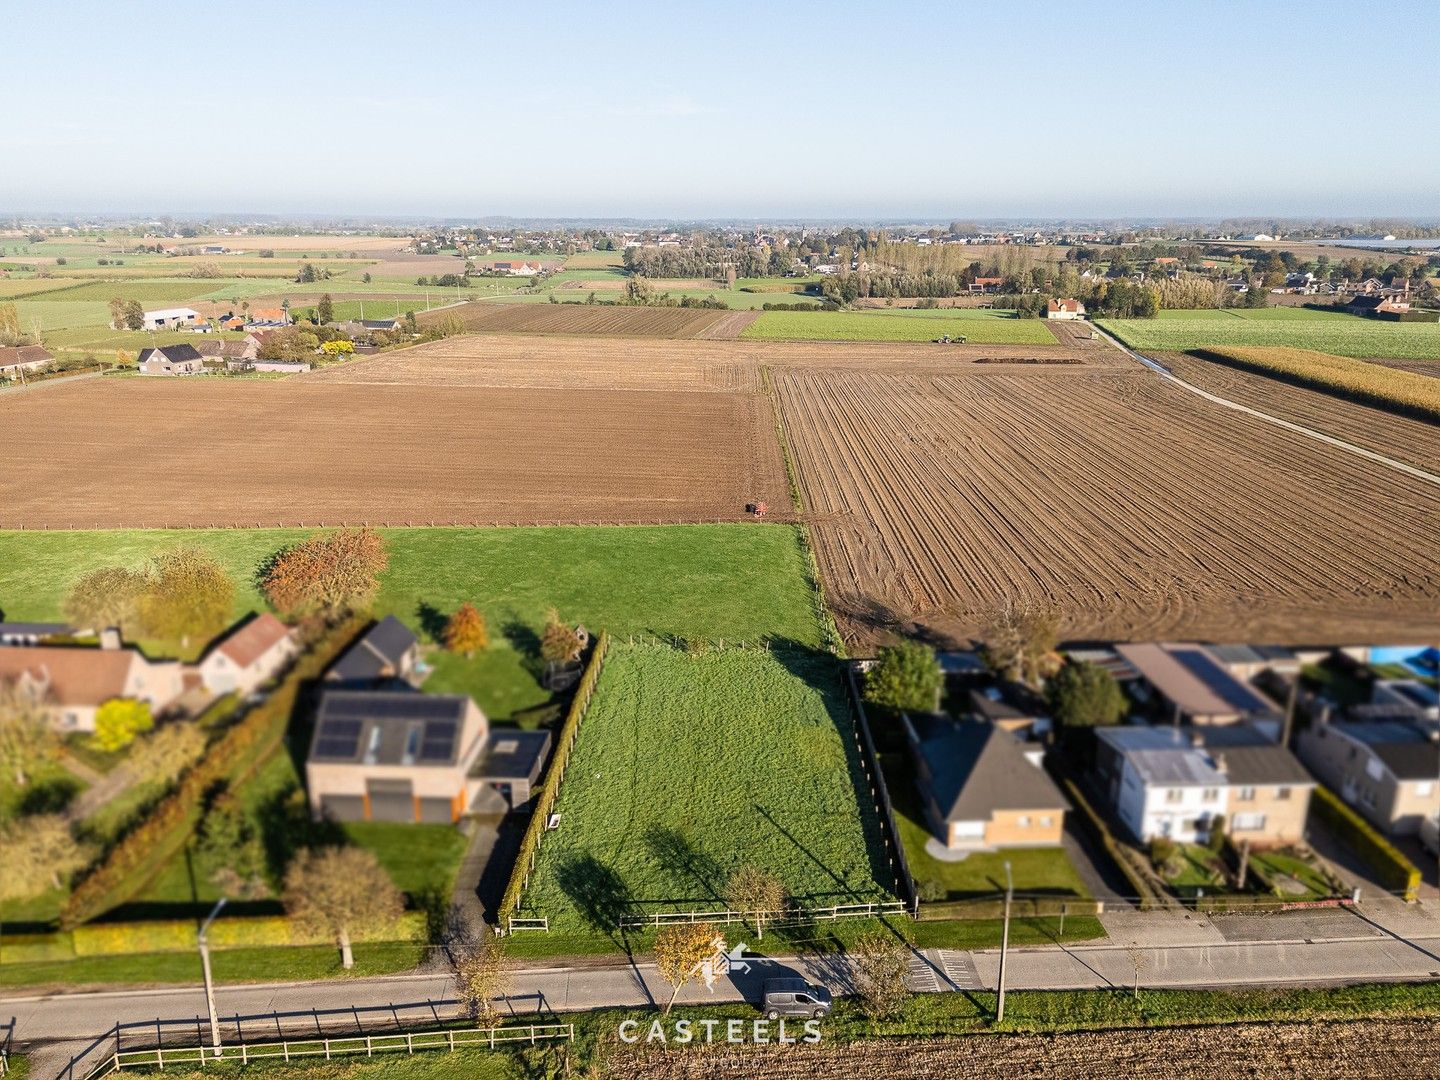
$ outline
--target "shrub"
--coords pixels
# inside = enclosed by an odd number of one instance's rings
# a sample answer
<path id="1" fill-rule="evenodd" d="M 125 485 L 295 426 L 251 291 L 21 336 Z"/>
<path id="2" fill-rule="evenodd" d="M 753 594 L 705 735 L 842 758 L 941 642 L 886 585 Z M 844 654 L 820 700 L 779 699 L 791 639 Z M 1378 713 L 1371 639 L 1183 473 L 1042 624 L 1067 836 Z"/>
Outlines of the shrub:
<path id="1" fill-rule="evenodd" d="M 938 708 L 943 684 L 943 674 L 933 649 L 919 642 L 903 642 L 898 645 L 881 649 L 875 664 L 865 675 L 865 698 L 875 704 L 898 711 L 933 712 Z"/>
<path id="2" fill-rule="evenodd" d="M 1164 837 L 1155 837 L 1150 844 L 1150 857 L 1152 864 L 1158 869 L 1168 864 L 1177 854 L 1178 848 L 1174 841 Z"/>
<path id="3" fill-rule="evenodd" d="M 153 717 L 148 703 L 130 699 L 113 699 L 102 704 L 96 712 L 93 744 L 103 751 L 112 752 L 128 746 L 140 734 L 153 728 Z"/>
<path id="4" fill-rule="evenodd" d="M 1312 807 L 1317 816 L 1336 833 L 1338 838 L 1373 868 L 1379 881 L 1389 889 L 1402 894 L 1407 903 L 1417 898 L 1421 876 L 1419 869 L 1398 849 L 1328 788 L 1321 785 L 1315 788 L 1312 798 Z"/>
<path id="5" fill-rule="evenodd" d="M 290 615 L 318 614 L 332 619 L 346 612 L 363 610 L 371 604 L 379 588 L 378 575 L 389 563 L 383 538 L 371 528 L 339 530 L 329 534 L 318 534 L 279 552 L 261 572 L 262 586 L 267 598 L 277 611 Z"/>
<path id="6" fill-rule="evenodd" d="M 1125 698 L 1115 678 L 1102 668 L 1090 663 L 1068 663 L 1047 684 L 1047 699 L 1056 718 L 1064 727 L 1071 728 L 1106 726 L 1114 725 L 1125 714 L 1127 707 Z"/>

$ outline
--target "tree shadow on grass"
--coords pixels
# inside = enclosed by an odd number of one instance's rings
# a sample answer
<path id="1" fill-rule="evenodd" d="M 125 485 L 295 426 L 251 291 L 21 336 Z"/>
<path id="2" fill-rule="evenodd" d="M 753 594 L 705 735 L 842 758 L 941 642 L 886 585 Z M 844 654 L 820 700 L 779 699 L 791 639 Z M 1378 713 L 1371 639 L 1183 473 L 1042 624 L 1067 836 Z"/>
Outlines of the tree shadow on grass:
<path id="1" fill-rule="evenodd" d="M 651 854 L 669 871 L 676 876 L 690 878 L 708 899 L 723 904 L 722 889 L 726 876 L 723 868 L 714 858 L 696 847 L 694 843 L 679 830 L 657 825 L 647 830 L 643 840 Z"/>
<path id="2" fill-rule="evenodd" d="M 606 934 L 616 945 L 626 946 L 620 920 L 630 912 L 631 895 L 629 888 L 615 871 L 590 855 L 568 857 L 558 866 L 556 875 L 559 886 L 583 918 L 596 930 Z"/>
<path id="3" fill-rule="evenodd" d="M 433 605 L 426 601 L 421 601 L 416 604 L 415 616 L 423 634 L 436 643 L 443 642 L 444 633 L 448 620 L 446 615 Z"/>
<path id="4" fill-rule="evenodd" d="M 286 868 L 297 851 L 307 847 L 345 844 L 345 833 L 334 823 L 327 820 L 313 821 L 303 790 L 297 786 L 290 786 L 269 797 L 254 810 L 254 818 L 260 833 L 269 878 L 276 883 L 283 881 Z"/>
<path id="5" fill-rule="evenodd" d="M 521 658 L 521 665 L 539 684 L 545 673 L 546 665 L 540 654 L 541 639 L 532 627 L 519 620 L 513 619 L 504 624 L 501 629 L 502 634 Z"/>

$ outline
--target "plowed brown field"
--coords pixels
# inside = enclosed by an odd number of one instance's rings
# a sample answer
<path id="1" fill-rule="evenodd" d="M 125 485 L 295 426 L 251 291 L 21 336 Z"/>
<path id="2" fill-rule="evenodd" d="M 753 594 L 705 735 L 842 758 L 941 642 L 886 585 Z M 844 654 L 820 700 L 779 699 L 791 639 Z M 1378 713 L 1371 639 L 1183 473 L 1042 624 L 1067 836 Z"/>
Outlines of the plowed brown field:
<path id="1" fill-rule="evenodd" d="M 654 337 L 681 339 L 708 336 L 706 332 L 721 324 L 733 328 L 734 337 L 754 320 L 756 313 L 691 308 L 643 307 L 545 303 L 500 305 L 486 302 L 474 302 L 418 316 L 421 325 L 449 318 L 458 318 L 466 329 L 479 332 L 522 333 L 569 335 Z"/>
<path id="2" fill-rule="evenodd" d="M 1427 470 L 1440 470 L 1440 426 L 1403 416 L 1209 360 L 1182 354 L 1160 354 L 1157 359 L 1181 378 L 1205 390 L 1290 421 L 1322 430 L 1326 433 Z M 1440 373 L 1440 364 L 1431 364 Z"/>
<path id="3" fill-rule="evenodd" d="M 1369 468 L 1345 452 L 1205 402 L 1144 372 L 969 367 L 945 377 L 776 367 L 773 376 L 830 600 L 850 636 L 863 639 L 889 624 L 919 622 L 951 637 L 972 634 L 1002 601 L 1059 606 L 1066 636 L 1112 638 L 1182 636 L 1246 640 L 1430 639 L 1440 628 L 1440 490 L 1385 468 Z"/>
<path id="4" fill-rule="evenodd" d="M 763 1076 L 780 1080 L 931 1080 L 935 1078 L 1024 1077 L 1076 1080 L 1109 1080 L 1116 1077 L 1163 1077 L 1169 1080 L 1228 1080 L 1232 1078 L 1276 1078 L 1433 1077 L 1440 1074 L 1440 1046 L 1434 1019 L 1303 1023 L 1242 1024 L 1059 1034 L 974 1035 L 945 1039 L 894 1040 L 808 1046 L 717 1046 L 695 1049 L 624 1048 L 615 1054 L 605 1075 L 650 1080 L 713 1080 L 717 1078 Z"/>
<path id="5" fill-rule="evenodd" d="M 264 380 L 95 379 L 0 396 L 0 429 L 8 446 L 55 448 L 0 467 L 0 528 L 282 525 L 357 522 L 400 524 L 740 520 L 747 501 L 766 500 L 783 519 L 790 504 L 770 404 L 760 393 L 505 388 L 437 382 L 364 384 L 319 378 Z"/>

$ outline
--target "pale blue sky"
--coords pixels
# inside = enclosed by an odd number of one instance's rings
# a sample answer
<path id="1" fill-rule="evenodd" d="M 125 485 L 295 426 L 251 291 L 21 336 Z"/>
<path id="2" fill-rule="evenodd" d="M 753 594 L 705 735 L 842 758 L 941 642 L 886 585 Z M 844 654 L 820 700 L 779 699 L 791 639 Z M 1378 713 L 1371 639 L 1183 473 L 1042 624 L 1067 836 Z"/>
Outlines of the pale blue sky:
<path id="1" fill-rule="evenodd" d="M 933 217 L 1278 214 L 1440 216 L 1440 136 L 1434 123 L 1440 24 L 1434 0 L 1398 0 L 1375 8 L 1327 2 L 824 3 L 433 2 L 426 0 L 193 3 L 116 0 L 0 0 L 7 43 L 0 51 L 0 209 L 447 215 Z"/>

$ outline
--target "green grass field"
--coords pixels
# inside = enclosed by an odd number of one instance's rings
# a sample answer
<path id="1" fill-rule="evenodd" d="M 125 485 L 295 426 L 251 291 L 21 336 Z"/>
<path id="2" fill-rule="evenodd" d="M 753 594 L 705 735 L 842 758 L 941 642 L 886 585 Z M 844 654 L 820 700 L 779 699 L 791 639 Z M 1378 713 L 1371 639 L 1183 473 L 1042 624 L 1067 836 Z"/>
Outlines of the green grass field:
<path id="1" fill-rule="evenodd" d="M 110 320 L 108 302 L 104 300 L 36 299 L 21 299 L 15 302 L 22 330 L 37 333 L 48 342 L 50 331 L 80 328 L 107 328 Z M 62 292 L 54 295 L 61 298 L 69 295 Z"/>
<path id="2" fill-rule="evenodd" d="M 1159 319 L 1180 321 L 1201 320 L 1224 321 L 1235 319 L 1251 322 L 1307 322 L 1336 320 L 1351 321 L 1357 317 L 1342 311 L 1330 311 L 1299 307 L 1280 306 L 1255 309 L 1236 308 L 1220 309 L 1163 309 L 1158 314 Z"/>
<path id="3" fill-rule="evenodd" d="M 537 867 L 522 901 L 522 915 L 545 915 L 556 932 L 609 934 L 620 914 L 659 910 L 724 908 L 724 885 L 736 866 L 750 862 L 778 874 L 797 903 L 818 906 L 886 899 L 892 884 L 875 880 L 885 870 L 875 809 L 857 784 L 859 766 L 839 672 L 832 657 L 809 650 L 714 650 L 696 656 L 671 646 L 614 645 L 582 728 L 556 806 L 563 824 L 542 839 Z"/>
<path id="4" fill-rule="evenodd" d="M 905 342 L 928 342 L 945 335 L 962 336 L 974 343 L 1054 345 L 1057 341 L 1041 320 L 1020 320 L 1011 312 L 983 309 L 965 309 L 962 314 L 941 311 L 911 312 L 903 315 L 892 312 L 805 312 L 779 311 L 763 312 L 742 334 L 743 338 L 777 340 L 815 340 Z"/>
<path id="5" fill-rule="evenodd" d="M 1227 311 L 1195 312 L 1162 312 L 1162 317 L 1154 320 L 1097 320 L 1097 324 L 1137 350 L 1180 352 L 1198 348 L 1232 346 L 1294 347 L 1354 358 L 1440 359 L 1440 323 L 1393 323 L 1356 316 L 1312 311 L 1302 315 L 1287 314 L 1297 309 L 1273 308 L 1246 314 L 1259 317 L 1234 317 Z M 1284 317 L 1268 313 L 1286 311 Z"/>
<path id="6" fill-rule="evenodd" d="M 736 640 L 771 636 L 818 647 L 824 639 L 821 617 L 797 530 L 784 524 L 692 526 L 384 530 L 391 556 L 377 604 L 377 614 L 394 614 L 428 636 L 436 621 L 466 601 L 474 602 L 487 616 L 493 646 L 473 659 L 439 654 L 428 689 L 471 693 L 492 719 L 502 720 L 549 699 L 538 685 L 534 638 L 552 604 L 566 617 L 618 635 L 645 634 Z M 153 553 L 177 544 L 194 544 L 214 553 L 237 582 L 236 614 L 264 608 L 253 579 L 257 566 L 276 550 L 312 532 L 308 530 L 133 530 L 57 532 L 0 532 L 0 609 L 8 620 L 59 619 L 64 594 L 81 572 L 104 564 L 140 565 Z"/>

